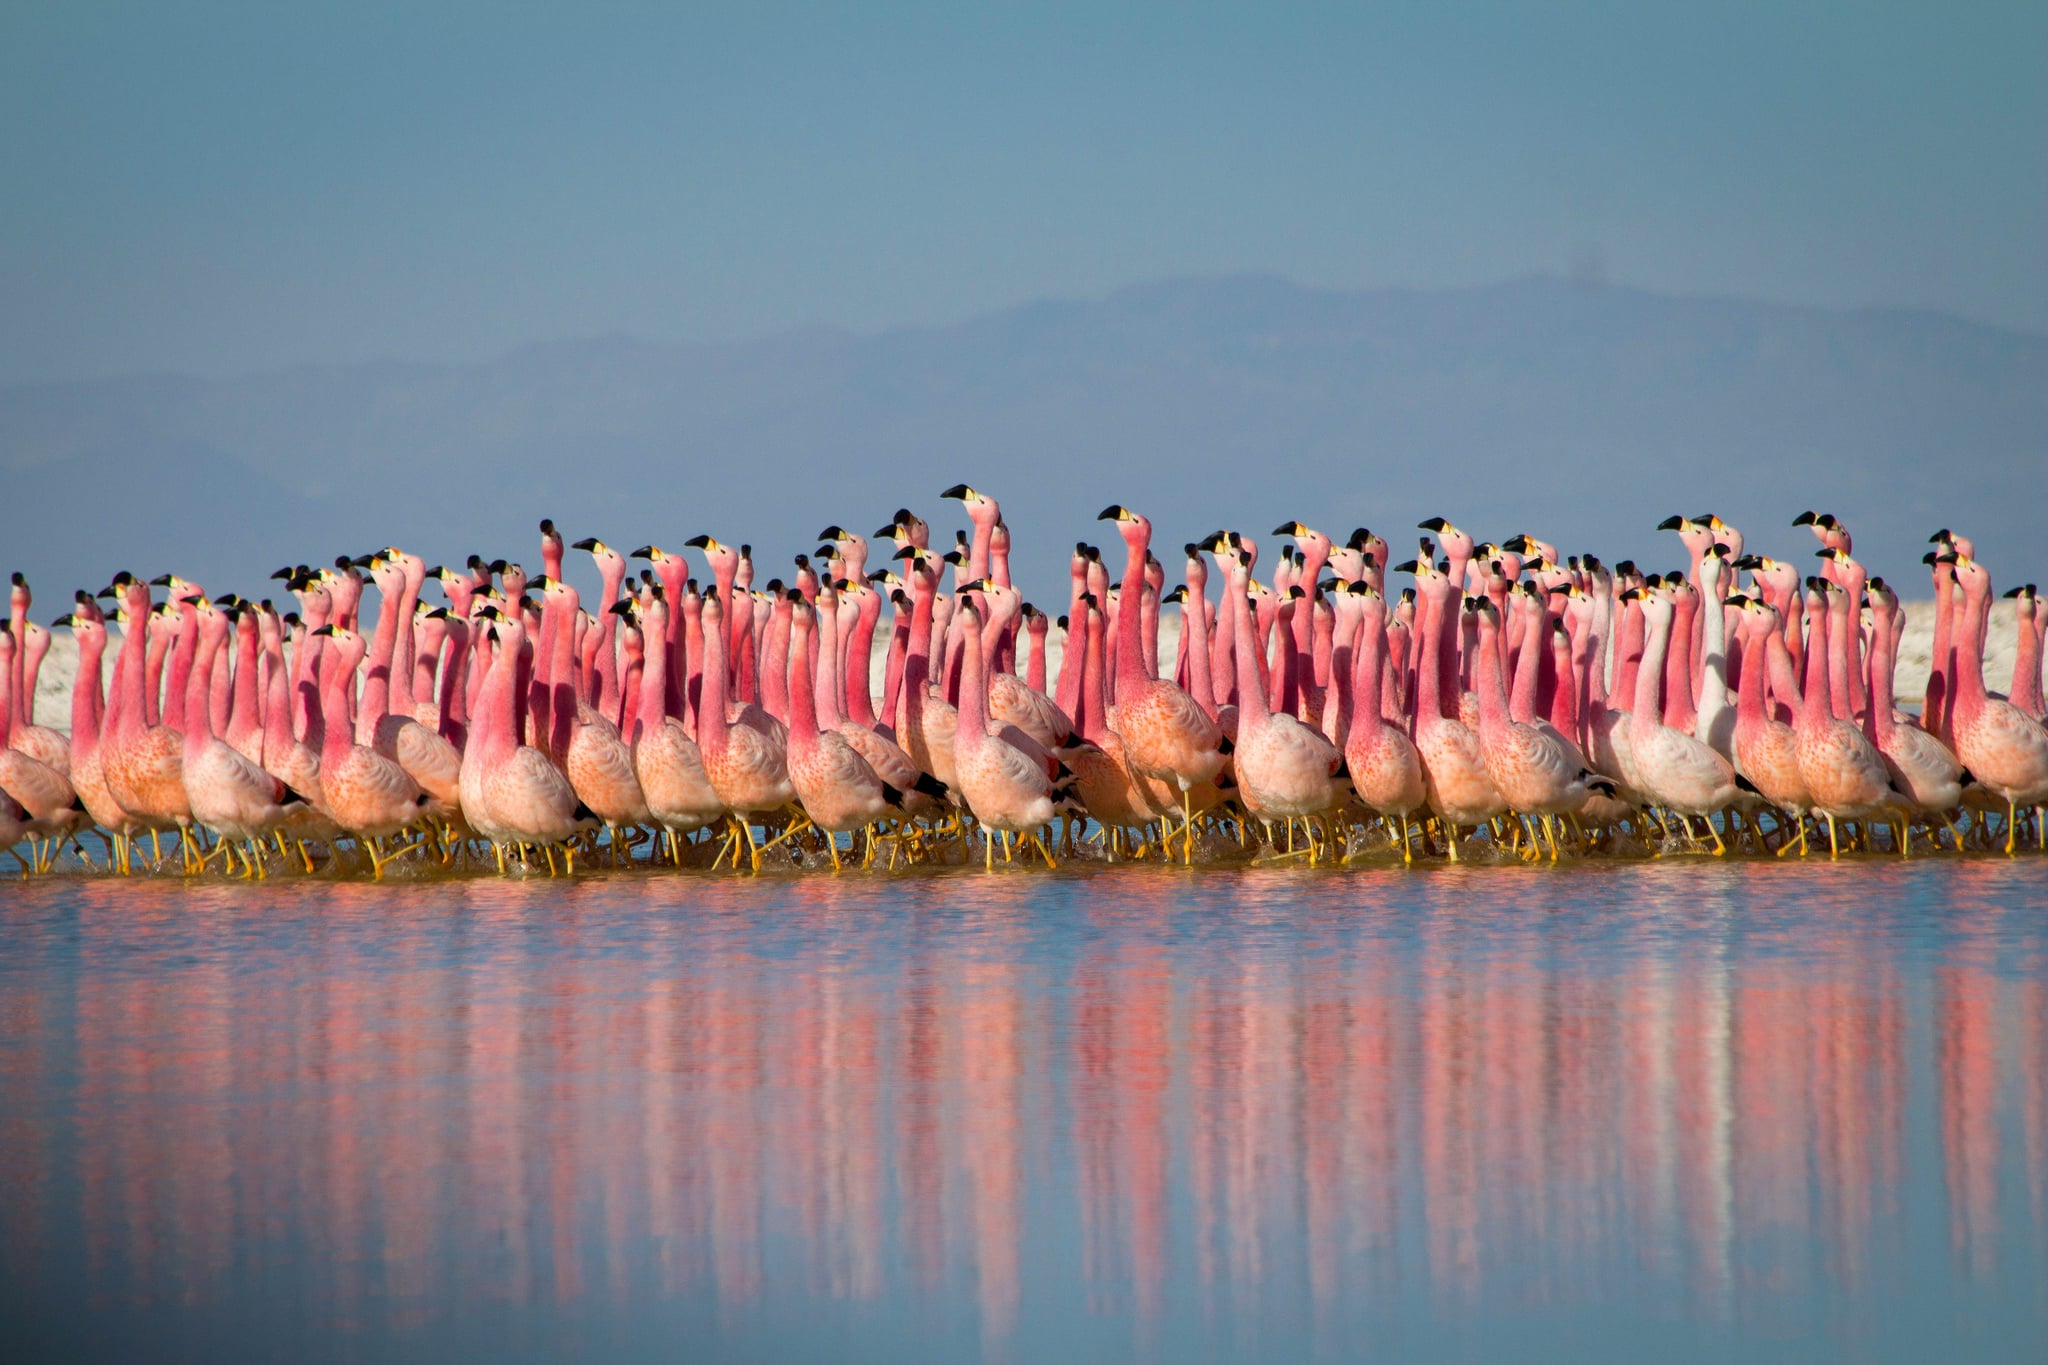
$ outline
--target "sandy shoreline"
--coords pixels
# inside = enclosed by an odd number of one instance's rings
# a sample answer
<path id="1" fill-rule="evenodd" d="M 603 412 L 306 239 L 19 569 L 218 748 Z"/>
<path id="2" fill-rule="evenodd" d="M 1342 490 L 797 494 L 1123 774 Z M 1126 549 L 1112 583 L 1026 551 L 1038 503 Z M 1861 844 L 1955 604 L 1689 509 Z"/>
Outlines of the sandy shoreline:
<path id="1" fill-rule="evenodd" d="M 70 721 L 70 683 L 76 667 L 76 644 L 68 632 L 58 631 L 40 672 L 34 717 L 38 724 L 68 732 Z M 1932 654 L 1933 602 L 1904 604 L 1907 620 L 1896 676 L 1898 701 L 1916 706 L 1922 697 Z M 1993 691 L 2007 692 L 2015 663 L 2017 637 L 2013 603 L 2002 600 L 1993 604 L 1985 672 L 1988 684 Z M 1176 653 L 1179 620 L 1171 614 L 1161 624 L 1161 653 L 1168 666 Z M 887 638 L 879 636 L 875 643 L 871 677 L 878 693 L 884 676 Z M 1062 649 L 1055 639 L 1048 646 L 1048 678 L 1056 678 Z M 116 646 L 109 650 L 103 664 L 104 676 L 111 680 Z"/>

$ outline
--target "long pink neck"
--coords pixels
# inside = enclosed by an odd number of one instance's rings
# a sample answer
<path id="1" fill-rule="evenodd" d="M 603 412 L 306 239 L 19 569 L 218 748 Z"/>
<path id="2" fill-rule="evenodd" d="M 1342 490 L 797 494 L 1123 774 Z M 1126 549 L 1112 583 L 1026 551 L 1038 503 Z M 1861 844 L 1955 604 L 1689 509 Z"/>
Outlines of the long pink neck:
<path id="1" fill-rule="evenodd" d="M 773 716 L 787 724 L 791 707 L 788 682 L 792 604 L 785 598 L 776 602 L 772 608 L 763 644 L 759 693 L 761 705 Z"/>
<path id="2" fill-rule="evenodd" d="M 472 665 L 469 623 L 465 620 L 452 616 L 447 623 L 446 639 L 447 661 L 440 675 L 440 719 L 439 734 L 459 749 L 465 747 L 470 727 L 466 680 Z"/>
<path id="3" fill-rule="evenodd" d="M 281 637 L 266 641 L 265 652 L 271 662 L 264 697 L 264 736 L 263 749 L 265 766 L 276 767 L 293 743 L 291 681 L 284 662 L 282 641 Z"/>
<path id="4" fill-rule="evenodd" d="M 1924 727 L 1933 734 L 1944 734 L 1947 730 L 1948 710 L 1953 692 L 1951 684 L 1954 662 L 1953 629 L 1954 605 L 1954 581 L 1948 565 L 1935 566 L 1936 615 L 1930 673 L 1925 689 L 1922 714 Z"/>
<path id="5" fill-rule="evenodd" d="M 1672 614 L 1668 612 L 1651 613 L 1643 612 L 1645 635 L 1641 665 L 1637 673 L 1631 718 L 1631 734 L 1648 733 L 1661 723 L 1663 679 L 1672 629 Z"/>
<path id="6" fill-rule="evenodd" d="M 987 687 L 981 647 L 981 627 L 977 618 L 962 608 L 962 673 L 960 697 L 957 706 L 955 745 L 958 753 L 967 753 L 981 746 L 987 736 Z"/>
<path id="7" fill-rule="evenodd" d="M 1547 654 L 1547 613 L 1524 600 L 1522 610 L 1523 642 L 1516 655 L 1516 664 L 1513 676 L 1513 692 L 1509 702 L 1509 714 L 1517 723 L 1531 723 L 1537 716 L 1543 661 Z"/>
<path id="8" fill-rule="evenodd" d="M 377 598 L 377 634 L 371 643 L 371 666 L 362 678 L 362 696 L 356 697 L 356 744 L 371 745 L 377 738 L 377 728 L 391 712 L 391 659 L 397 658 L 397 619 L 406 594 L 400 588 L 394 596 Z"/>
<path id="9" fill-rule="evenodd" d="M 1800 717 L 1801 722 L 1808 725 L 1823 723 L 1832 718 L 1827 647 L 1828 613 L 1824 600 L 1810 598 L 1807 610 L 1806 667 Z"/>
<path id="10" fill-rule="evenodd" d="M 232 685 L 232 704 L 226 735 L 240 749 L 242 741 L 262 731 L 264 723 L 262 692 L 260 686 L 260 642 L 257 624 L 253 617 L 245 615 L 237 630 L 237 649 Z"/>
<path id="11" fill-rule="evenodd" d="M 163 723 L 173 730 L 183 731 L 185 727 L 185 711 L 188 698 L 188 685 L 196 657 L 197 635 L 197 615 L 190 601 L 179 605 L 180 616 L 172 651 L 169 677 L 163 699 Z"/>
<path id="12" fill-rule="evenodd" d="M 1693 688 L 1692 652 L 1694 639 L 1693 625 L 1697 617 L 1697 599 L 1689 595 L 1675 603 L 1674 618 L 1664 671 L 1664 707 L 1663 724 L 1690 734 L 1695 727 L 1696 721 L 1692 692 Z"/>
<path id="13" fill-rule="evenodd" d="M 872 728 L 876 720 L 870 688 L 871 657 L 873 637 L 880 613 L 881 594 L 868 591 L 861 596 L 858 615 L 845 652 L 843 693 L 845 715 L 863 728 Z"/>
<path id="14" fill-rule="evenodd" d="M 1085 615 L 1082 648 L 1069 651 L 1079 669 L 1077 684 L 1080 695 L 1082 737 L 1099 745 L 1107 729 L 1105 676 L 1106 622 L 1101 612 L 1084 603 L 1080 609 Z"/>
<path id="15" fill-rule="evenodd" d="M 702 751 L 707 756 L 723 755 L 727 742 L 727 673 L 722 612 L 723 602 L 715 606 L 708 600 L 704 606 L 702 637 L 703 670 L 697 717 L 697 740 Z"/>
<path id="16" fill-rule="evenodd" d="M 2035 628 L 2034 617 L 2024 611 L 2017 614 L 2018 635 L 2014 677 L 2009 690 L 2009 698 L 2013 705 L 2029 716 L 2038 716 L 2042 709 L 2041 672 L 2043 642 L 2041 632 Z M 31 670 L 31 696 L 33 687 L 33 670 Z M 2041 610 L 2037 605 L 2034 609 L 2035 616 Z"/>
<path id="17" fill-rule="evenodd" d="M 1234 620 L 1240 739 L 1257 734 L 1269 719 L 1268 703 L 1259 680 L 1262 661 L 1259 657 L 1259 643 L 1252 624 L 1251 611 L 1247 593 L 1248 584 L 1243 572 L 1233 572 L 1229 577 L 1227 591 Z"/>
<path id="18" fill-rule="evenodd" d="M 1744 630 L 1737 637 L 1743 644 L 1745 656 L 1752 656 L 1738 684 L 1737 706 L 1738 728 L 1747 731 L 1765 720 L 1765 692 L 1766 666 L 1754 657 L 1767 635 L 1775 632 L 1757 628 Z"/>
<path id="19" fill-rule="evenodd" d="M 817 706 L 810 641 L 812 631 L 808 621 L 797 619 L 792 622 L 788 672 L 786 705 L 789 712 L 786 723 L 792 748 L 806 750 L 815 747 L 819 741 L 820 723 Z"/>
<path id="20" fill-rule="evenodd" d="M 662 643 L 662 630 L 656 630 L 657 624 L 665 629 L 667 613 L 643 618 L 643 662 L 639 683 L 637 707 L 632 723 L 623 727 L 621 732 L 635 742 L 640 734 L 663 723 L 666 700 L 669 694 L 667 686 L 668 652 Z"/>
<path id="21" fill-rule="evenodd" d="M 1381 712 L 1383 706 L 1386 644 L 1386 614 L 1379 602 L 1369 598 L 1353 638 L 1348 723 L 1345 736 L 1346 747 L 1383 724 Z"/>
<path id="22" fill-rule="evenodd" d="M 1206 576 L 1198 564 L 1188 575 L 1188 592 L 1182 603 L 1181 630 L 1187 649 L 1188 678 L 1187 691 L 1203 712 L 1213 718 L 1218 710 L 1211 673 L 1206 606 Z"/>
<path id="23" fill-rule="evenodd" d="M 1500 631 L 1491 615 L 1482 614 L 1477 622 L 1478 636 L 1475 657 L 1475 689 L 1479 704 L 1481 726 L 1483 730 L 1495 728 L 1511 720 L 1509 699 L 1504 684 L 1501 659 L 1498 647 Z"/>
<path id="24" fill-rule="evenodd" d="M 1856 719 L 1856 708 L 1850 684 L 1852 646 L 1849 637 L 1857 632 L 1851 617 L 1846 594 L 1831 592 L 1828 597 L 1828 667 L 1830 708 L 1835 718 L 1852 721 Z"/>
<path id="25" fill-rule="evenodd" d="M 331 772 L 345 760 L 353 746 L 354 731 L 349 719 L 349 695 L 355 679 L 355 668 L 360 652 L 353 657 L 350 651 L 338 649 L 330 652 L 322 671 L 321 687 L 324 716 L 324 732 L 321 756 L 323 771 Z"/>
<path id="26" fill-rule="evenodd" d="M 97 752 L 102 717 L 101 688 L 102 663 L 106 646 L 106 636 L 103 629 L 93 627 L 78 635 L 78 661 L 71 699 L 72 748 L 77 756 L 87 757 Z"/>
<path id="27" fill-rule="evenodd" d="M 1610 696 L 1623 698 L 1633 708 L 1639 673 L 1642 666 L 1645 629 L 1640 602 L 1632 600 L 1624 604 L 1622 621 L 1618 636 L 1617 660 L 1614 683 Z M 1596 658 L 1596 670 L 1600 667 Z"/>
<path id="28" fill-rule="evenodd" d="M 625 573 L 624 561 L 608 557 L 601 573 L 602 585 L 598 608 L 600 622 L 591 681 L 586 696 L 606 718 L 616 723 L 620 718 L 621 693 L 617 649 L 617 630 L 620 619 L 608 609 L 618 600 Z"/>
<path id="29" fill-rule="evenodd" d="M 203 750 L 214 736 L 209 705 L 212 677 L 226 631 L 209 627 L 202 634 L 198 642 L 193 668 L 188 680 L 188 691 L 185 717 L 184 748 L 188 756 Z"/>
<path id="30" fill-rule="evenodd" d="M 578 718 L 578 706 L 574 676 L 576 642 L 573 628 L 581 606 L 576 591 L 566 586 L 549 596 L 551 601 L 558 601 L 559 614 L 554 645 L 554 656 L 549 678 L 550 708 L 547 737 L 548 751 L 560 762 L 565 760 Z"/>
<path id="31" fill-rule="evenodd" d="M 845 722 L 840 707 L 841 685 L 838 616 L 836 608 L 818 610 L 817 676 L 815 707 L 817 723 L 822 729 L 837 729 Z M 791 704 L 794 709 L 802 709 L 793 696 Z"/>
<path id="32" fill-rule="evenodd" d="M 1135 699 L 1149 680 L 1145 664 L 1143 642 L 1143 604 L 1148 536 L 1139 530 L 1127 537 L 1127 562 L 1117 613 L 1117 652 L 1115 672 L 1116 689 L 1120 704 Z"/>
<path id="33" fill-rule="evenodd" d="M 1553 628 L 1551 632 L 1551 677 L 1553 681 L 1548 713 L 1551 725 L 1561 734 L 1576 737 L 1580 730 L 1581 714 L 1576 693 L 1576 669 L 1572 654 L 1573 645 L 1568 635 Z"/>
<path id="34" fill-rule="evenodd" d="M 1872 603 L 1875 631 L 1870 659 L 1870 697 L 1865 719 L 1865 732 L 1880 749 L 1889 744 L 1895 729 L 1893 710 L 1895 654 L 1891 626 L 1898 608 L 1880 597 Z"/>
<path id="35" fill-rule="evenodd" d="M 1972 584 L 1963 585 L 1962 602 L 1958 604 L 1953 646 L 1953 689 L 1950 716 L 1951 728 L 1974 718 L 1988 699 L 1983 680 L 1979 607 L 1982 601 L 1988 601 L 1989 590 L 1981 592 Z"/>

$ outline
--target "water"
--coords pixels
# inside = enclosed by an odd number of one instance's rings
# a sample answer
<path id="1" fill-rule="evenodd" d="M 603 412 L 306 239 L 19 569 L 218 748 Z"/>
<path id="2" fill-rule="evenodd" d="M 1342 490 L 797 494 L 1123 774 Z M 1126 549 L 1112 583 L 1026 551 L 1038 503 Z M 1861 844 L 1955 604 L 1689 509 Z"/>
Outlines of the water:
<path id="1" fill-rule="evenodd" d="M 60 880 L 0 887 L 0 1331 L 12 1358 L 552 1359 L 568 1353 L 717 1360 L 1470 1358 L 2048 1360 L 2048 860 L 1927 859 L 1908 864 L 1665 863 L 1349 872 L 1122 869 L 1035 875 L 735 879 L 624 874 L 564 882 L 178 884 Z"/>

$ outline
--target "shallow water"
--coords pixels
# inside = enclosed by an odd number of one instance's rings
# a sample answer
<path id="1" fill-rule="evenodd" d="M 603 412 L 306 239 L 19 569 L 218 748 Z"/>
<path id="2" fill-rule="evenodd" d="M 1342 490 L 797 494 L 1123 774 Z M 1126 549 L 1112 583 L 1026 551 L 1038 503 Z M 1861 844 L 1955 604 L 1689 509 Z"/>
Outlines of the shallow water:
<path id="1" fill-rule="evenodd" d="M 1656 863 L 1352 872 L 1117 870 L 745 879 L 627 874 L 559 882 L 177 884 L 58 879 L 0 889 L 0 1336 L 31 1357 L 553 1358 L 569 1352 L 686 1359 L 1262 1359 L 1364 1355 L 1601 1359 L 2048 1359 L 2048 859 L 1789 864 L 1674 859 Z"/>

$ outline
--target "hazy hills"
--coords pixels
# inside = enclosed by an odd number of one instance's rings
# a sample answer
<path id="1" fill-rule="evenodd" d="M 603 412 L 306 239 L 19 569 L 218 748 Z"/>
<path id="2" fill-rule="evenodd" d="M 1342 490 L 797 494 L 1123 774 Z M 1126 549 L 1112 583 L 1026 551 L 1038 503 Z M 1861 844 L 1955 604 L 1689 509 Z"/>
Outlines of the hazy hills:
<path id="1" fill-rule="evenodd" d="M 1755 545 L 1806 556 L 1814 542 L 1786 523 L 1808 505 L 1843 515 L 1873 570 L 1918 584 L 1926 534 L 1944 524 L 1973 533 L 2000 584 L 2048 576 L 2040 523 L 2048 490 L 2048 339 L 1913 311 L 1838 312 L 1531 281 L 1461 291 L 1334 293 L 1264 278 L 1168 281 L 1089 302 L 1037 303 L 949 327 L 860 336 L 821 331 L 719 346 L 596 340 L 524 348 L 478 366 L 379 365 L 297 370 L 219 381 L 160 376 L 0 388 L 0 468 L 9 519 L 0 568 L 23 567 L 53 609 L 74 585 L 100 587 L 114 569 L 176 570 L 217 589 L 259 594 L 272 567 L 396 541 L 438 560 L 480 551 L 537 562 L 537 518 L 622 545 L 677 544 L 699 530 L 754 544 L 771 576 L 828 521 L 871 530 L 907 501 L 948 531 L 964 520 L 936 492 L 963 479 L 1002 499 L 1027 592 L 1063 597 L 1065 552 L 1075 538 L 1108 536 L 1090 518 L 1112 500 L 1149 512 L 1167 549 L 1225 523 L 1259 533 L 1296 516 L 1338 535 L 1367 523 L 1408 552 L 1416 520 L 1438 512 L 1494 539 L 1525 529 L 1573 549 L 1677 563 L 1677 541 L 1652 529 L 1667 513 L 1715 511 L 1745 527 Z"/>

